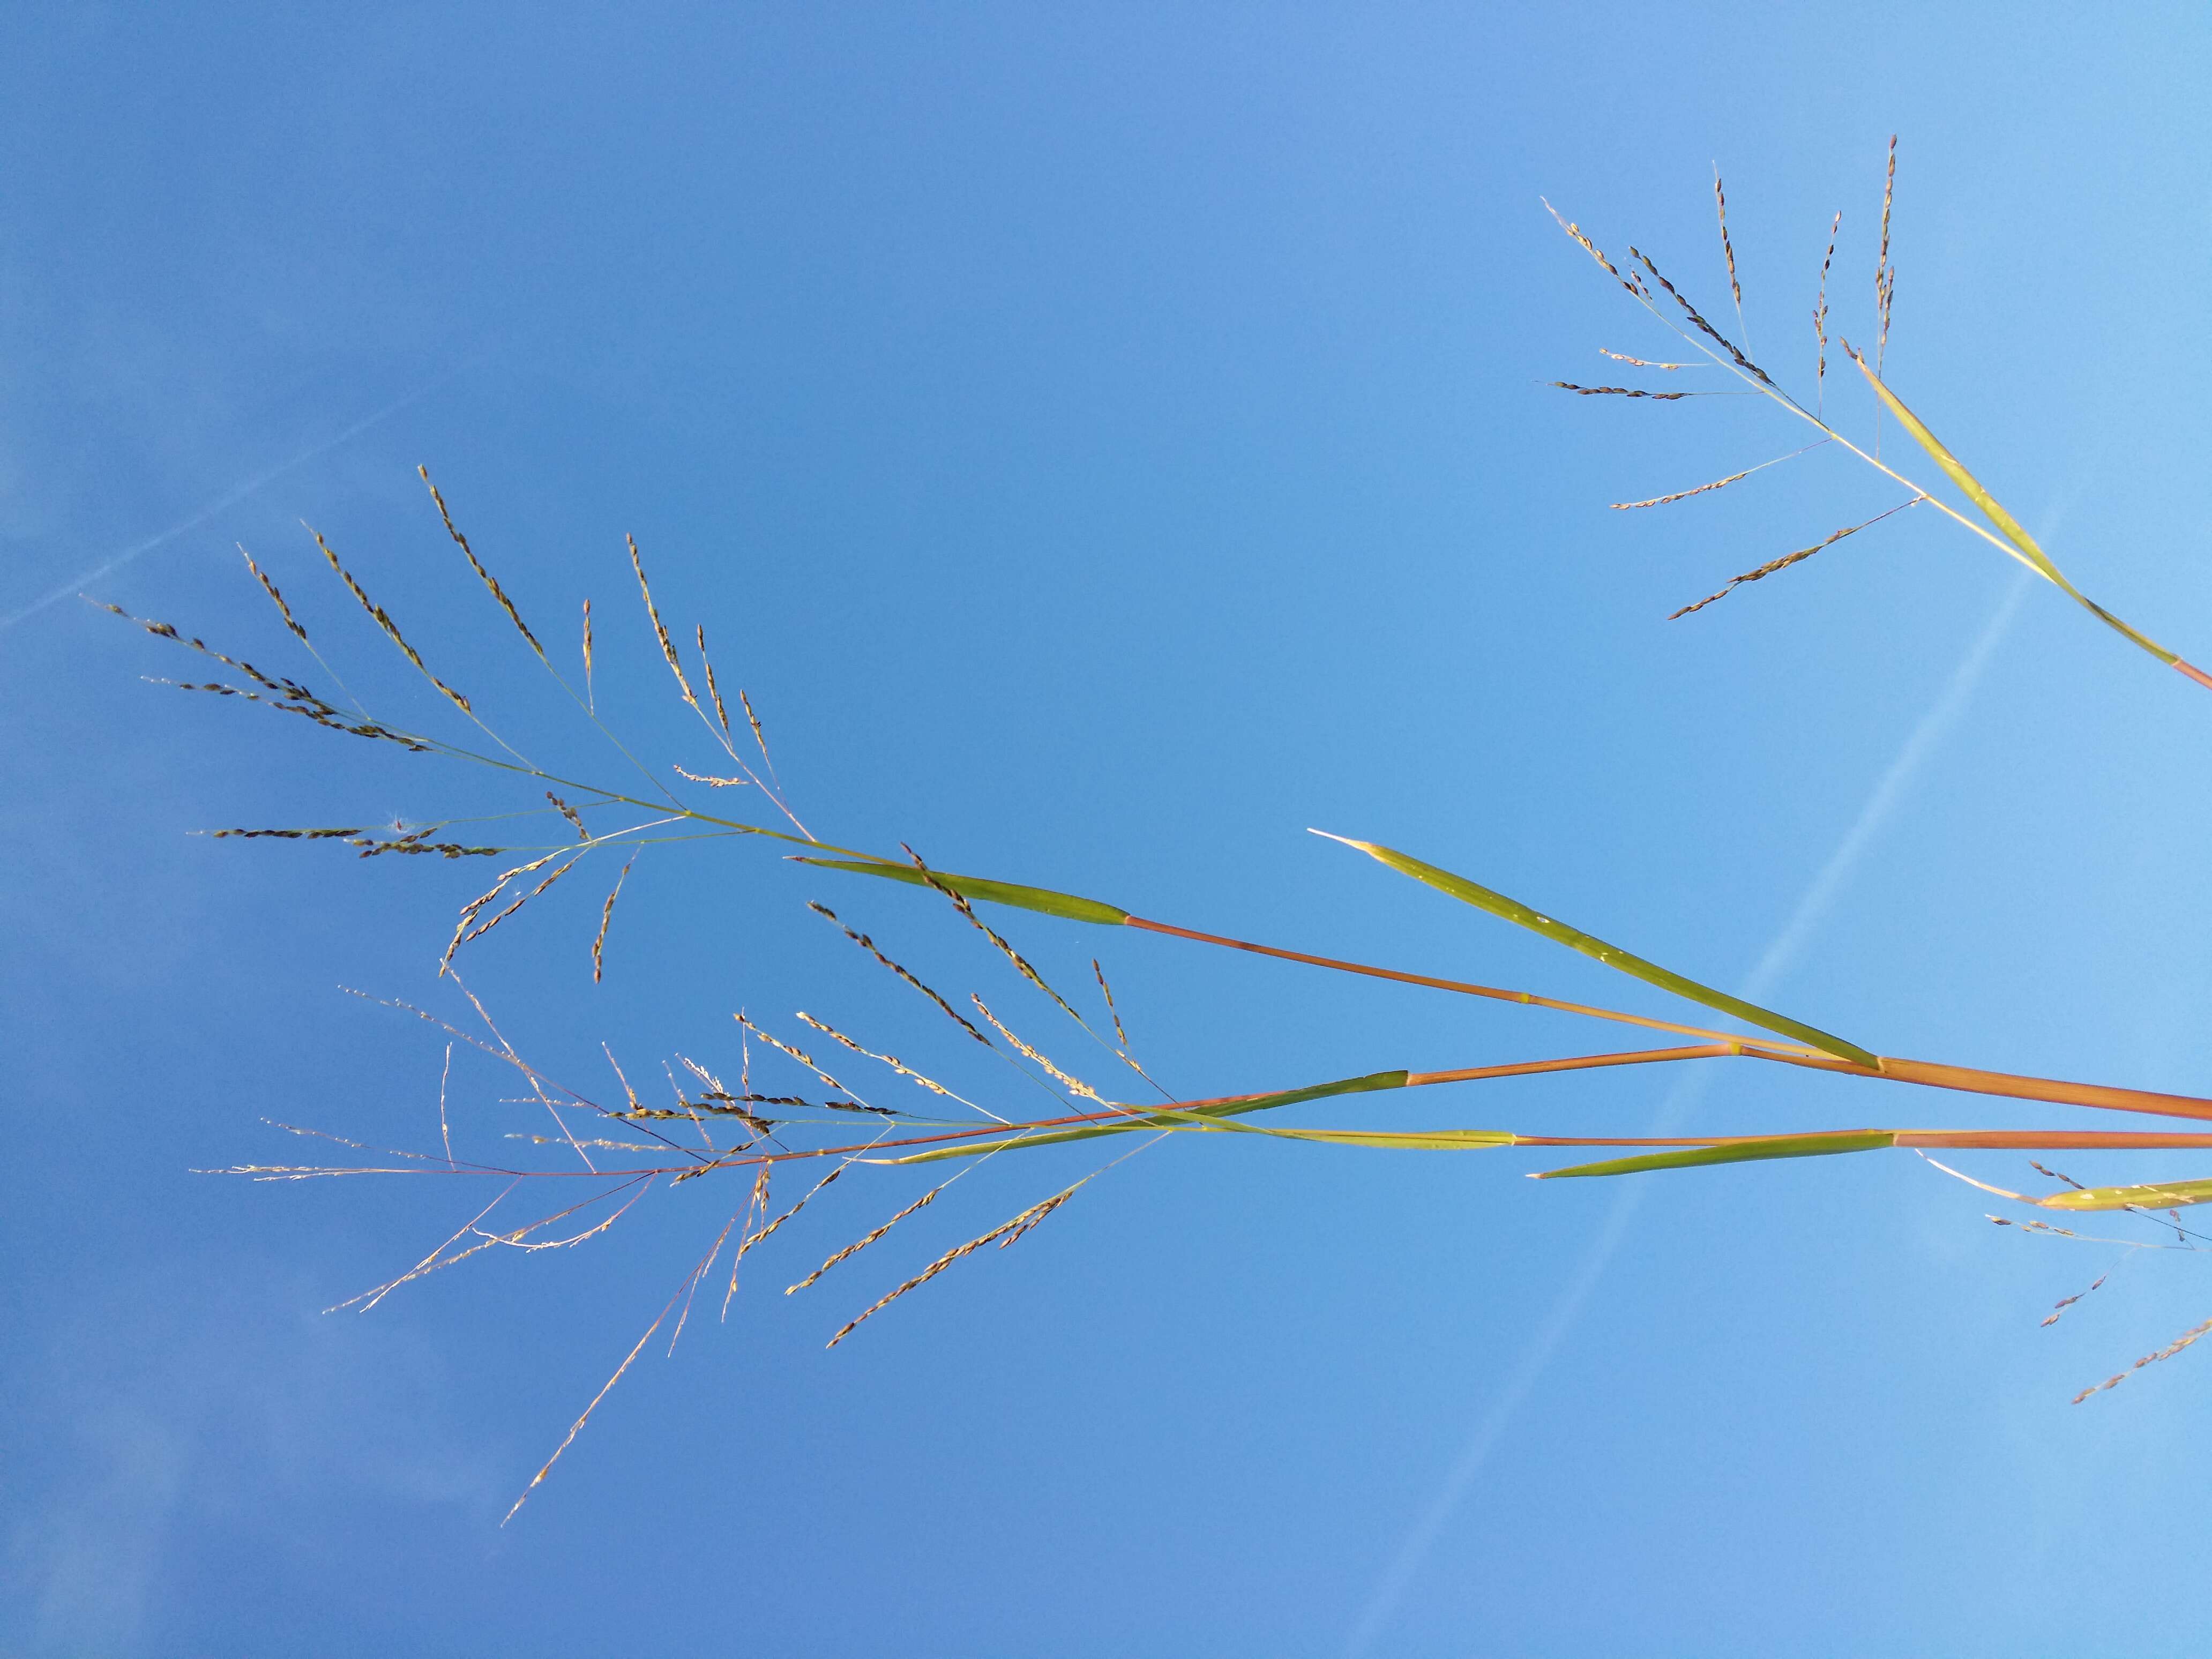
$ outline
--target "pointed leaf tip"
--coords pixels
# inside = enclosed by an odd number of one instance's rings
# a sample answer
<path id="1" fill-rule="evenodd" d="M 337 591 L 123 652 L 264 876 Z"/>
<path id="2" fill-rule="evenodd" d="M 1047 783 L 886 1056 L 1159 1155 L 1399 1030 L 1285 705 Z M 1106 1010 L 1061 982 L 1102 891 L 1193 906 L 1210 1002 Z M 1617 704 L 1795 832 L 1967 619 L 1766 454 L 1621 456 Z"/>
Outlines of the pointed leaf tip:
<path id="1" fill-rule="evenodd" d="M 1586 933 L 1492 890 L 1391 848 L 1316 830 L 1314 833 L 1360 850 L 1389 867 L 1469 904 L 1518 925 L 1633 977 L 1772 1032 L 1791 1037 L 1850 1063 L 1879 1071 L 1882 1063 L 1874 1053 L 1825 1031 L 1690 979 Z"/>

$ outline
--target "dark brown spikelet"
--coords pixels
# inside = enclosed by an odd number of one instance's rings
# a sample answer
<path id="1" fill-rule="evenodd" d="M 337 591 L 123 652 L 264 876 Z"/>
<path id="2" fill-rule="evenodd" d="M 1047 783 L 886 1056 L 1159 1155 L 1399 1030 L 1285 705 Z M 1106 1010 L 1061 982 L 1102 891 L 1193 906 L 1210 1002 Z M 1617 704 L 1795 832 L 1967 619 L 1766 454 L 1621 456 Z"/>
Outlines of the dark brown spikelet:
<path id="1" fill-rule="evenodd" d="M 719 690 L 714 669 L 704 642 L 703 624 L 696 629 L 696 641 L 714 707 L 726 738 L 732 735 L 730 722 L 722 697 Z"/>
<path id="2" fill-rule="evenodd" d="M 279 828 L 260 829 L 226 828 L 204 832 L 212 838 L 276 838 L 315 840 L 325 839 L 349 839 L 366 834 L 362 828 L 308 828 L 293 829 Z"/>
<path id="3" fill-rule="evenodd" d="M 772 779 L 775 776 L 774 763 L 767 744 L 762 723 L 755 711 L 744 690 L 741 685 L 738 690 L 741 703 L 764 762 L 769 768 Z"/>
<path id="4" fill-rule="evenodd" d="M 1764 370 L 1753 362 L 1731 341 L 1717 331 L 1658 270 L 1654 261 L 1632 246 L 1632 253 L 1644 266 L 1652 277 L 1676 302 L 1693 325 L 1728 352 L 1736 365 L 1770 386 L 1773 384 Z"/>
<path id="5" fill-rule="evenodd" d="M 1744 584 L 1759 580 L 1810 557 L 1838 542 L 1927 498 L 1924 495 L 1916 496 L 1862 523 L 1838 530 L 1817 544 L 1796 550 L 1733 578 L 1721 588 L 1708 596 L 1671 614 L 1668 620 L 1678 619 L 1708 606 Z"/>
<path id="6" fill-rule="evenodd" d="M 359 855 L 364 859 L 387 854 L 437 855 L 450 859 L 467 857 L 501 855 L 514 850 L 508 848 L 472 846 L 453 842 L 436 842 L 404 838 L 393 840 L 361 840 L 349 843 L 361 849 Z"/>
<path id="7" fill-rule="evenodd" d="M 902 842 L 902 847 L 927 884 L 949 899 L 959 912 L 994 945 L 1027 980 L 1042 991 L 1080 1026 L 1088 1030 L 1087 1024 L 1073 1008 L 1007 941 L 978 917 L 966 897 L 939 879 L 911 847 Z"/>
<path id="8" fill-rule="evenodd" d="M 2063 1299 L 2055 1304 L 2053 1311 L 2040 1322 L 2041 1327 L 2046 1328 L 2058 1322 L 2066 1309 L 2081 1301 L 2086 1296 L 2096 1291 L 2105 1283 L 2108 1275 L 2101 1275 L 2084 1291 Z"/>
<path id="9" fill-rule="evenodd" d="M 1889 258 L 1891 220 L 1896 167 L 1897 137 L 1893 133 L 1889 139 L 1875 287 L 1879 326 L 1875 373 L 1881 373 L 1890 324 L 1894 289 L 1895 272 Z"/>
<path id="10" fill-rule="evenodd" d="M 833 923 L 854 944 L 870 954 L 880 964 L 927 998 L 978 1042 L 987 1047 L 993 1046 L 988 1037 L 955 1010 L 948 1001 L 902 965 L 888 957 L 875 945 L 871 937 L 844 924 L 836 913 L 817 902 L 808 901 L 808 908 Z"/>
<path id="11" fill-rule="evenodd" d="M 1130 1045 L 1109 984 L 1099 961 L 1094 957 L 1092 963 L 1095 975 L 1102 991 L 1121 1048 L 1126 1052 Z"/>
<path id="12" fill-rule="evenodd" d="M 1607 395 L 1665 401 L 1680 400 L 1697 394 L 1686 392 L 1656 392 L 1614 386 L 1589 386 L 1556 380 L 1548 385 L 1579 396 Z"/>
<path id="13" fill-rule="evenodd" d="M 431 481 L 425 467 L 418 465 L 418 473 L 428 488 L 450 537 L 464 553 L 471 567 L 541 660 L 545 660 L 544 649 L 519 613 L 519 610 L 495 577 L 477 558 L 465 535 L 455 526 L 441 493 Z"/>
<path id="14" fill-rule="evenodd" d="M 1735 260 L 1727 223 L 1725 196 L 1722 179 L 1715 165 L 1714 181 L 1720 235 L 1734 303 L 1741 326 L 1741 294 Z"/>
<path id="15" fill-rule="evenodd" d="M 590 833 L 580 816 L 573 807 L 550 791 L 546 791 L 544 796 L 575 830 L 580 841 L 587 842 L 591 840 Z"/>
<path id="16" fill-rule="evenodd" d="M 611 918 L 619 893 L 637 854 L 634 852 L 625 863 L 604 904 L 601 920 L 592 948 L 592 977 L 595 984 L 602 981 L 604 950 Z"/>
<path id="17" fill-rule="evenodd" d="M 430 752 L 431 746 L 406 733 L 388 728 L 372 720 L 351 720 L 315 692 L 288 677 L 269 677 L 248 662 L 229 657 L 196 637 L 188 637 L 167 623 L 138 617 L 110 603 L 94 602 L 102 609 L 140 626 L 147 632 L 225 663 L 264 690 L 260 693 L 218 683 L 189 683 L 155 679 L 154 683 L 170 684 L 181 690 L 238 697 L 307 719 L 325 728 L 368 738 L 394 742 L 413 752 Z"/>
<path id="18" fill-rule="evenodd" d="M 319 531 L 307 527 L 332 568 L 365 610 L 413 665 L 433 685 L 465 714 L 473 714 L 468 699 L 441 680 L 428 670 L 419 653 L 406 641 L 384 608 L 372 600 L 355 577 L 343 567 Z"/>
<path id="19" fill-rule="evenodd" d="M 297 621 L 280 591 L 240 544 L 238 548 L 249 569 L 276 606 L 287 629 L 303 643 L 310 643 L 306 630 Z"/>
<path id="20" fill-rule="evenodd" d="M 1818 351 L 1816 368 L 1816 384 L 1824 388 L 1826 351 L 1827 342 L 1826 325 L 1828 312 L 1826 291 L 1839 230 L 1841 215 L 1839 210 L 1832 221 L 1831 235 L 1822 264 L 1814 316 Z"/>
<path id="21" fill-rule="evenodd" d="M 1004 1248 L 1027 1232 L 1071 1198 L 1084 1182 L 1079 1182 L 1028 1209 L 990 1231 L 955 1248 L 860 1313 L 833 1335 L 825 1346 L 835 1347 L 862 1323 L 905 1294 L 922 1285 L 963 1257 L 994 1242 Z"/>
<path id="22" fill-rule="evenodd" d="M 586 708 L 594 706 L 592 688 L 593 667 L 593 637 L 590 600 L 586 598 L 582 603 L 581 650 L 586 684 Z"/>
<path id="23" fill-rule="evenodd" d="M 684 700 L 696 709 L 699 708 L 698 701 L 683 668 L 669 633 L 661 619 L 641 566 L 641 560 L 634 538 L 626 538 L 629 550 L 653 628 L 681 690 Z"/>

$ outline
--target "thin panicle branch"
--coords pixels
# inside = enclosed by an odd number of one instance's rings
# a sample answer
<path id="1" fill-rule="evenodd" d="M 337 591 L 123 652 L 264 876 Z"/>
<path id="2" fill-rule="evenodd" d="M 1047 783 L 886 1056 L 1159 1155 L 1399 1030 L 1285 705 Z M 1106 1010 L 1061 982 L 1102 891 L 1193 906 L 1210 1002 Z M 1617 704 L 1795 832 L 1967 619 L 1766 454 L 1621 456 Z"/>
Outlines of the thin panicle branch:
<path id="1" fill-rule="evenodd" d="M 1693 326 L 1725 350 L 1737 367 L 1755 378 L 1762 385 L 1770 388 L 1774 385 L 1766 373 L 1698 312 L 1693 305 L 1665 278 L 1650 258 L 1632 245 L 1631 252 L 1663 290 L 1674 300 Z"/>
<path id="2" fill-rule="evenodd" d="M 255 562 L 250 553 L 240 544 L 239 550 L 249 569 L 276 607 L 287 629 L 304 645 L 313 646 L 304 628 L 298 621 L 283 595 L 273 581 Z"/>
<path id="3" fill-rule="evenodd" d="M 738 696 L 763 762 L 769 769 L 771 780 L 780 783 L 775 773 L 775 764 L 765 739 L 764 730 L 744 687 L 739 686 Z"/>
<path id="4" fill-rule="evenodd" d="M 1006 1223 L 950 1250 L 851 1320 L 829 1340 L 826 1347 L 835 1347 L 871 1317 L 907 1293 L 921 1286 L 957 1261 L 988 1244 L 998 1242 L 1003 1249 L 1017 1240 L 1069 1200 L 1091 1177 L 1086 1177 L 1054 1195 L 1024 1210 Z"/>
<path id="5" fill-rule="evenodd" d="M 969 1171 L 965 1167 L 959 1173 L 928 1190 L 862 1237 L 832 1255 L 808 1276 L 786 1288 L 785 1294 L 789 1295 L 814 1285 L 829 1271 L 884 1237 L 899 1223 L 930 1205 L 947 1186 Z"/>
<path id="6" fill-rule="evenodd" d="M 948 898 L 958 912 L 1001 952 L 1023 976 L 1045 994 L 1074 1022 L 1088 1032 L 1088 1024 L 1012 945 L 978 917 L 965 896 L 940 879 L 910 847 L 902 842 L 902 849 L 928 885 Z"/>
<path id="7" fill-rule="evenodd" d="M 1692 489 L 1640 501 L 1608 504 L 1616 510 L 1630 510 L 1664 506 L 1722 489 L 1775 465 L 1804 454 L 1828 441 L 1823 439 L 1781 456 Z"/>
<path id="8" fill-rule="evenodd" d="M 1719 394 L 1677 392 L 1659 392 L 1607 386 L 1590 386 L 1557 380 L 1547 384 L 1579 396 L 1615 396 L 1657 401 L 1677 401 L 1697 396 Z"/>
<path id="9" fill-rule="evenodd" d="M 518 609 L 494 576 L 474 553 L 465 536 L 456 527 L 441 492 L 430 478 L 426 467 L 418 465 L 417 471 L 437 507 L 448 534 L 463 552 L 470 566 L 542 662 L 550 662 L 541 644 L 520 616 Z"/>
<path id="10" fill-rule="evenodd" d="M 971 1000 L 989 1023 L 1018 1050 L 1042 1067 L 1065 1088 L 1081 1097 L 1103 1102 L 1102 1097 L 1093 1087 L 1066 1073 L 1041 1052 L 1022 1039 L 997 1018 L 978 995 L 971 994 Z"/>
<path id="11" fill-rule="evenodd" d="M 818 902 L 809 900 L 808 908 L 832 922 L 853 942 L 902 981 L 927 998 L 976 1042 L 987 1048 L 992 1047 L 989 1039 L 953 1008 L 945 998 L 901 964 L 888 957 L 875 944 L 870 936 L 858 932 L 844 923 L 834 911 Z"/>
<path id="12" fill-rule="evenodd" d="M 703 623 L 696 628 L 696 643 L 708 686 L 710 695 L 726 744 L 732 735 L 730 723 L 726 707 L 719 690 L 711 660 L 708 656 L 704 638 Z"/>
<path id="13" fill-rule="evenodd" d="M 1711 605 L 1742 585 L 1759 580 L 1810 557 L 1838 542 L 1928 498 L 1917 495 L 1863 522 L 1838 530 L 1814 544 L 1796 550 L 1733 578 L 1713 593 L 1671 614 L 1668 620 L 1679 619 Z"/>
<path id="14" fill-rule="evenodd" d="M 631 867 L 635 862 L 637 853 L 634 851 L 623 865 L 604 904 L 599 927 L 592 945 L 592 979 L 595 984 L 602 982 L 604 951 L 612 915 L 621 890 Z"/>
<path id="15" fill-rule="evenodd" d="M 703 712 L 684 669 L 670 635 L 660 617 L 641 565 L 641 559 L 634 537 L 625 537 L 626 544 L 649 619 L 665 659 L 678 684 L 684 701 L 696 711 Z"/>
<path id="16" fill-rule="evenodd" d="M 466 715 L 475 718 L 469 699 L 444 683 L 428 669 L 418 651 L 407 641 L 386 611 L 369 597 L 360 583 L 341 562 L 319 531 L 308 525 L 307 529 L 331 566 L 366 611 L 418 672 Z"/>
<path id="17" fill-rule="evenodd" d="M 1824 412 L 1825 373 L 1826 356 L 1828 339 L 1826 327 L 1828 312 L 1826 291 L 1839 231 L 1841 213 L 1838 210 L 1832 222 L 1831 234 L 1821 267 L 1815 305 L 1813 315 L 1817 349 L 1816 370 L 1816 415 Z"/>

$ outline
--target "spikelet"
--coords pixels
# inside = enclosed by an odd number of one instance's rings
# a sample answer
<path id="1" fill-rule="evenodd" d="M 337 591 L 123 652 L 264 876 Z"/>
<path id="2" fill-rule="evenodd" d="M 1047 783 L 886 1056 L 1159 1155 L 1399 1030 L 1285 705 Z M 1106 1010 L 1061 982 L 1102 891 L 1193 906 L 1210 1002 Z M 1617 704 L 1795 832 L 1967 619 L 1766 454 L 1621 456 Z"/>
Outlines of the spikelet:
<path id="1" fill-rule="evenodd" d="M 836 925 L 852 942 L 872 956 L 877 962 L 927 998 L 978 1042 L 989 1048 L 990 1040 L 952 1007 L 947 1000 L 902 965 L 886 956 L 874 943 L 870 936 L 858 932 L 843 923 L 835 912 L 816 902 L 809 901 L 807 908 Z"/>
<path id="2" fill-rule="evenodd" d="M 1753 362 L 1726 337 L 1721 334 L 1662 275 L 1651 259 L 1632 246 L 1632 253 L 1659 284 L 1676 302 L 1693 325 L 1728 352 L 1737 365 L 1770 387 L 1772 383 L 1764 370 Z"/>
<path id="3" fill-rule="evenodd" d="M 789 1295 L 814 1285 L 830 1270 L 883 1237 L 900 1222 L 929 1205 L 950 1184 L 949 1181 L 930 1189 L 863 1237 L 831 1255 L 805 1279 L 787 1287 L 785 1293 Z"/>
<path id="4" fill-rule="evenodd" d="M 1024 1235 L 1071 1198 L 1084 1182 L 1079 1182 L 1028 1209 L 998 1227 L 951 1249 L 860 1314 L 834 1334 L 825 1346 L 835 1347 L 862 1323 L 905 1294 L 922 1285 L 961 1259 L 989 1243 L 999 1243 L 1002 1249 Z"/>
<path id="5" fill-rule="evenodd" d="M 1097 981 L 1102 991 L 1121 1048 L 1125 1051 L 1129 1048 L 1128 1040 L 1109 984 L 1099 961 L 1094 957 L 1092 963 Z"/>
<path id="6" fill-rule="evenodd" d="M 1677 401 L 1698 394 L 1685 392 L 1656 392 L 1607 386 L 1588 386 L 1556 380 L 1548 385 L 1579 396 L 1608 395 L 1664 401 Z"/>
<path id="7" fill-rule="evenodd" d="M 896 1072 L 914 1080 L 920 1085 L 941 1097 L 955 1099 L 963 1099 L 952 1091 L 908 1066 L 896 1057 L 869 1049 L 826 1022 L 804 1011 L 798 1011 L 795 1017 L 850 1049 L 888 1066 Z"/>
<path id="8" fill-rule="evenodd" d="M 1700 367 L 1696 364 L 1644 360 L 1598 347 L 1601 355 L 1613 360 L 1634 366 L 1668 371 L 1675 371 L 1686 368 Z"/>
<path id="9" fill-rule="evenodd" d="M 580 841 L 589 842 L 592 837 L 580 814 L 559 797 L 548 790 L 544 796 L 577 831 Z"/>
<path id="10" fill-rule="evenodd" d="M 449 686 L 428 670 L 419 653 L 405 640 L 386 610 L 371 599 L 356 579 L 343 567 L 319 531 L 307 526 L 331 566 L 368 613 L 406 657 L 436 689 L 465 714 L 474 714 L 467 698 Z"/>
<path id="11" fill-rule="evenodd" d="M 1105 1103 L 1094 1088 L 1057 1066 L 1051 1060 L 1022 1039 L 996 1018 L 978 995 L 971 994 L 971 1000 L 991 1024 L 1017 1049 L 1042 1068 L 1073 1093 L 1101 1103 Z"/>
<path id="12" fill-rule="evenodd" d="M 902 842 L 902 848 L 927 884 L 948 898 L 962 915 L 978 929 L 1009 961 L 1022 975 L 1048 997 L 1079 1025 L 1088 1030 L 1087 1022 L 1042 977 L 1041 974 L 1004 939 L 979 918 L 966 897 L 938 878 L 910 846 Z"/>
<path id="13" fill-rule="evenodd" d="M 1563 230 L 1581 246 L 1633 297 L 1648 301 L 1649 296 L 1632 271 L 1626 275 L 1607 258 L 1578 225 L 1565 220 L 1547 199 L 1540 197 L 1540 200 Z"/>
<path id="14" fill-rule="evenodd" d="M 582 603 L 581 652 L 586 684 L 586 709 L 595 709 L 595 699 L 592 690 L 593 654 L 593 637 L 590 600 L 586 598 Z"/>
<path id="15" fill-rule="evenodd" d="M 793 1044 L 784 1042 L 754 1024 L 742 1010 L 732 1016 L 745 1031 L 759 1038 L 797 1061 L 835 1091 L 854 1095 L 856 1102 L 864 1098 L 836 1079 L 818 1066 L 810 1055 Z"/>
<path id="16" fill-rule="evenodd" d="M 1893 133 L 1889 140 L 1875 286 L 1879 327 L 1875 373 L 1881 373 L 1890 325 L 1894 290 L 1895 272 L 1889 258 L 1891 221 L 1896 168 L 1897 137 Z"/>
<path id="17" fill-rule="evenodd" d="M 2070 1403 L 2078 1404 L 2097 1393 L 2113 1388 L 2133 1373 L 2148 1365 L 2171 1358 L 2212 1332 L 2212 1319 L 2209 1319 L 2192 1328 L 2160 1351 L 2139 1358 L 2128 1370 L 2116 1375 L 2100 1384 L 2086 1389 L 2073 1397 Z"/>
<path id="18" fill-rule="evenodd" d="M 700 705 L 681 664 L 672 639 L 659 613 L 641 566 L 641 560 L 634 538 L 625 538 L 650 620 L 666 660 L 678 682 L 684 702 L 698 710 Z"/>
<path id="19" fill-rule="evenodd" d="M 604 904 L 602 916 L 592 947 L 592 979 L 595 984 L 602 982 L 604 948 L 617 898 L 631 866 L 635 863 L 637 853 L 634 852 L 623 866 Z"/>
<path id="20" fill-rule="evenodd" d="M 1720 479 L 1689 489 L 1643 501 L 1610 503 L 1614 510 L 1629 510 L 1667 505 L 1723 488 L 1749 476 L 1755 469 L 1747 469 Z"/>
<path id="21" fill-rule="evenodd" d="M 454 525 L 440 491 L 431 481 L 425 467 L 418 465 L 417 471 L 436 505 L 448 534 L 463 552 L 471 568 L 541 660 L 547 659 L 542 645 L 521 617 L 514 602 L 475 554 L 464 534 Z"/>
<path id="22" fill-rule="evenodd" d="M 772 780 L 776 778 L 774 763 L 767 744 L 762 723 L 756 713 L 744 688 L 739 686 L 738 696 L 764 763 L 769 766 Z"/>
<path id="23" fill-rule="evenodd" d="M 1675 620 L 1697 611 L 1723 598 L 1740 586 L 1761 580 L 1808 558 L 1839 541 L 1929 497 L 1917 494 L 1911 499 L 1863 522 L 1840 529 L 1813 545 L 1795 551 L 1731 579 L 1723 587 L 1710 595 L 1671 614 L 1668 620 Z"/>
<path id="24" fill-rule="evenodd" d="M 1719 230 L 1734 305 L 1739 318 L 1740 332 L 1743 332 L 1748 343 L 1747 331 L 1744 326 L 1742 311 L 1742 298 L 1736 263 L 1727 224 L 1725 196 L 1722 180 L 1716 163 L 1714 170 L 1714 182 Z"/>
<path id="25" fill-rule="evenodd" d="M 729 720 L 704 641 L 703 624 L 696 628 L 696 642 L 714 706 L 726 739 L 732 735 Z"/>
<path id="26" fill-rule="evenodd" d="M 1826 350 L 1828 340 L 1825 327 L 1828 313 L 1826 290 L 1839 231 L 1841 213 L 1839 210 L 1832 221 L 1831 235 L 1822 264 L 1814 316 L 1818 354 L 1816 367 L 1816 382 L 1824 396 Z"/>
<path id="27" fill-rule="evenodd" d="M 310 644 L 307 632 L 297 621 L 281 592 L 272 580 L 260 568 L 240 543 L 239 550 L 249 569 L 276 606 L 287 628 L 304 644 Z"/>

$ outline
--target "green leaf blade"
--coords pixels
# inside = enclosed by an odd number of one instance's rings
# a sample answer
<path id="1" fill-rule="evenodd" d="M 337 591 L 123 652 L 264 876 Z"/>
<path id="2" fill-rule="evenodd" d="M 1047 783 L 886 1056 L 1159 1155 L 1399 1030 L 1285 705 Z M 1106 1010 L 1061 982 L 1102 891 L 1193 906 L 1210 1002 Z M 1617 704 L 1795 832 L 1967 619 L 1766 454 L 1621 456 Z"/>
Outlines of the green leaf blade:
<path id="1" fill-rule="evenodd" d="M 2169 666 L 2179 666 L 2182 659 L 2083 595 L 2064 575 L 2019 522 L 1855 352 L 1854 359 L 1884 405 L 1960 489 L 2018 551 L 2016 556 L 2113 629 Z"/>
<path id="2" fill-rule="evenodd" d="M 1790 1136 L 1764 1137 L 1729 1144 L 1618 1159 L 1540 1172 L 1534 1179 L 1614 1176 L 1747 1162 L 1844 1154 L 1894 1146 L 1897 1131 L 1844 1131 Z"/>
<path id="3" fill-rule="evenodd" d="M 1030 886 L 930 870 L 927 877 L 914 866 L 884 861 L 795 856 L 793 861 L 811 866 L 889 878 L 916 885 L 927 885 L 931 880 L 969 899 L 1009 906 L 1095 925 L 1126 925 L 1130 914 L 1103 902 Z"/>
<path id="4" fill-rule="evenodd" d="M 1878 1071 L 1881 1062 L 1873 1053 L 1838 1036 L 1687 978 L 1550 917 L 1512 898 L 1389 848 L 1340 836 L 1328 836 L 1358 849 L 1399 872 L 1646 982 L 1777 1034 L 1789 1036 L 1852 1063 Z"/>
<path id="5" fill-rule="evenodd" d="M 2212 1200 L 2212 1180 L 2197 1180 L 2151 1185 L 2088 1188 L 2058 1194 L 2036 1200 L 2040 1207 L 2081 1212 L 2136 1208 L 2160 1209 L 2180 1207 Z"/>
<path id="6" fill-rule="evenodd" d="M 1329 1097 L 1405 1087 L 1409 1073 L 1399 1070 L 1341 1079 L 1317 1085 L 1196 1106 L 1188 1109 L 1138 1111 L 1124 1121 L 1074 1128 L 1011 1136 L 934 1149 L 883 1162 L 896 1164 L 925 1164 L 1008 1150 L 1020 1150 L 1140 1131 L 1194 1127 L 1192 1121 L 1239 1116 Z"/>

